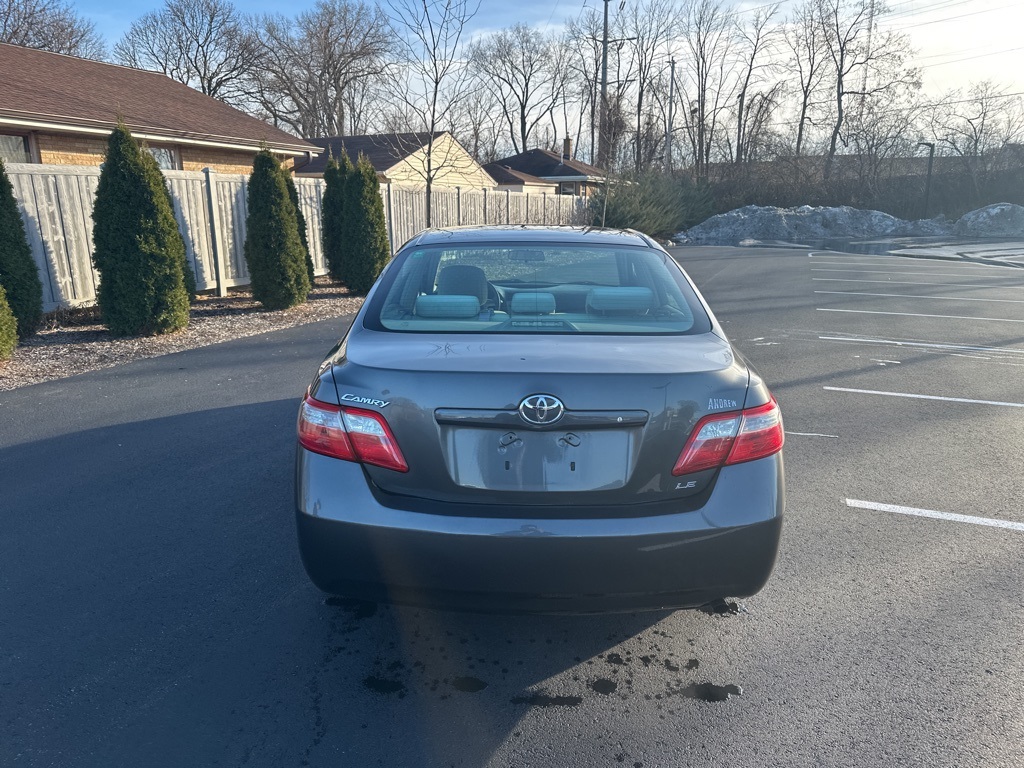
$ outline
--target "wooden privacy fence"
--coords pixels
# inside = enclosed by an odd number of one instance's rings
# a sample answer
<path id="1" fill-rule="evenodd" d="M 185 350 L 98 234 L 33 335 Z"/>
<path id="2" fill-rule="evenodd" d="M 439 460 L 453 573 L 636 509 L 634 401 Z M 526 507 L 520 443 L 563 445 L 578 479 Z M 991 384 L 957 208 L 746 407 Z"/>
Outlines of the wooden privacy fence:
<path id="1" fill-rule="evenodd" d="M 62 307 L 90 305 L 95 302 L 98 276 L 92 264 L 92 209 L 100 173 L 99 168 L 24 164 L 8 164 L 7 169 L 25 224 L 28 238 L 43 286 L 45 312 Z M 228 288 L 250 283 L 244 252 L 246 225 L 248 176 L 221 174 L 208 169 L 201 171 L 165 171 L 179 228 L 184 238 L 188 261 L 195 273 L 197 289 L 226 295 Z M 432 225 L 438 227 L 480 224 L 583 224 L 586 217 L 585 198 L 558 195 L 487 190 L 442 189 L 432 192 Z M 381 189 L 392 252 L 426 226 L 426 190 L 386 184 Z M 294 178 L 306 224 L 315 274 L 328 272 L 321 245 L 321 206 L 325 183 L 320 179 Z"/>

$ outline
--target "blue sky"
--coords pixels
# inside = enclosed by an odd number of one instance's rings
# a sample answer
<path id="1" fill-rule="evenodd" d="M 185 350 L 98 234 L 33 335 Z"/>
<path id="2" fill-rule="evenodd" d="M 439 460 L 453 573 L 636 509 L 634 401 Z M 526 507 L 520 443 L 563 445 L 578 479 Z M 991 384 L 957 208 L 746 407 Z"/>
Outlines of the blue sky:
<path id="1" fill-rule="evenodd" d="M 590 6 L 601 5 L 599 0 L 482 0 L 479 11 L 473 20 L 473 29 L 495 29 L 521 22 L 542 27 L 548 23 L 558 26 L 568 17 L 578 14 L 586 1 Z M 131 22 L 146 12 L 164 6 L 161 0 L 70 0 L 77 12 L 95 22 L 100 33 L 112 44 L 127 30 Z M 234 4 L 245 13 L 278 13 L 293 15 L 315 5 L 315 0 L 240 0 Z"/>
<path id="2" fill-rule="evenodd" d="M 890 14 L 881 18 L 881 25 L 907 32 L 917 53 L 915 64 L 921 67 L 926 91 L 935 92 L 966 85 L 970 81 L 990 79 L 1019 91 L 1024 90 L 1024 43 L 1020 34 L 1024 26 L 1024 3 L 1019 0 L 889 0 Z M 471 26 L 476 34 L 521 22 L 534 26 L 560 28 L 567 19 L 577 16 L 585 5 L 601 9 L 601 0 L 483 0 Z M 147 11 L 162 7 L 163 0 L 69 0 L 78 12 L 94 22 L 111 47 L 134 20 Z M 236 6 L 246 13 L 281 13 L 291 16 L 315 4 L 315 0 L 236 0 Z M 768 0 L 743 0 L 736 5 L 747 8 L 764 5 Z M 784 13 L 793 0 L 784 0 L 781 4 Z M 620 3 L 616 0 L 610 6 L 613 14 Z"/>

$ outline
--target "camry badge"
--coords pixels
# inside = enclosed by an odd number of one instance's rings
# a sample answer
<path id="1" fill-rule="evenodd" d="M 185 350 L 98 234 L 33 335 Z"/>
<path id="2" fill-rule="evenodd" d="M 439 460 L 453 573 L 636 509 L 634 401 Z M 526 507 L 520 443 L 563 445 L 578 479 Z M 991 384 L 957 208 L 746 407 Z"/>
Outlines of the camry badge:
<path id="1" fill-rule="evenodd" d="M 557 398 L 551 395 L 543 394 L 536 394 L 527 397 L 520 403 L 518 411 L 523 420 L 529 423 L 537 425 L 550 425 L 561 419 L 565 411 L 563 403 Z"/>

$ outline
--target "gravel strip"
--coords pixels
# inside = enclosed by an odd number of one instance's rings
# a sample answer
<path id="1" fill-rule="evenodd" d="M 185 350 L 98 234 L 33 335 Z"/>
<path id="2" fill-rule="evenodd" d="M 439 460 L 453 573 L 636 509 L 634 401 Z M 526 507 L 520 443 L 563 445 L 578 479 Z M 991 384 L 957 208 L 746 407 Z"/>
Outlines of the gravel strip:
<path id="1" fill-rule="evenodd" d="M 346 288 L 331 284 L 326 277 L 318 277 L 306 304 L 280 311 L 265 311 L 254 301 L 248 289 L 233 289 L 228 297 L 201 296 L 192 304 L 189 327 L 179 332 L 153 337 L 112 337 L 100 321 L 98 310 L 94 308 L 64 311 L 49 315 L 38 333 L 17 347 L 11 359 L 0 363 L 0 392 L 148 358 L 196 348 L 225 341 L 356 313 L 363 303 L 363 297 L 350 294 Z"/>

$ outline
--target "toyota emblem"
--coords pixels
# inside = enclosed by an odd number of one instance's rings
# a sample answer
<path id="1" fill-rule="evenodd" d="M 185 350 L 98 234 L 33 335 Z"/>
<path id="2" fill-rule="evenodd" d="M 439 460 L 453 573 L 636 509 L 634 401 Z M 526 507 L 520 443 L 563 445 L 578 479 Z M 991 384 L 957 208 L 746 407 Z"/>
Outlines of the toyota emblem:
<path id="1" fill-rule="evenodd" d="M 550 425 L 561 419 L 565 411 L 563 403 L 556 397 L 545 394 L 536 394 L 527 397 L 521 402 L 518 411 L 524 421 L 536 425 Z"/>

